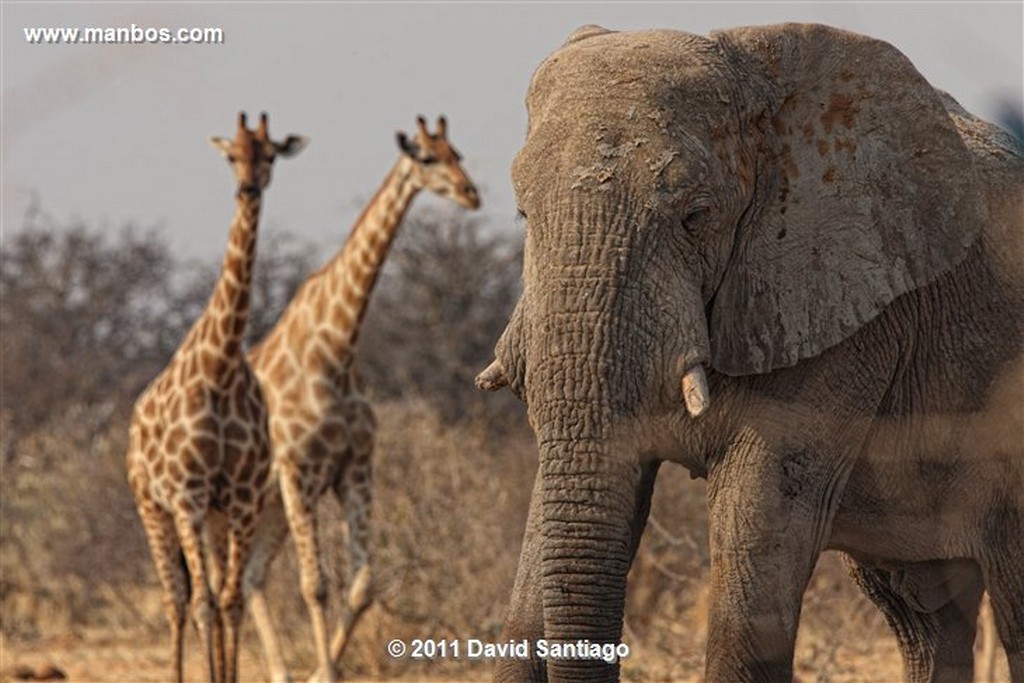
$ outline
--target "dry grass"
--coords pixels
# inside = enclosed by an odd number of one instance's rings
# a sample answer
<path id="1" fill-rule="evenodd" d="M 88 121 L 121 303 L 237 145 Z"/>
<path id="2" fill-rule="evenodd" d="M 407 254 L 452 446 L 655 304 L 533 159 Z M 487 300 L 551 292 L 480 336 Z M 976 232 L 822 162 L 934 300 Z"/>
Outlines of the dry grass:
<path id="1" fill-rule="evenodd" d="M 391 638 L 498 638 L 515 570 L 536 463 L 535 446 L 525 425 L 495 433 L 482 419 L 446 425 L 426 402 L 407 401 L 380 406 L 381 440 L 375 463 L 374 567 L 380 600 L 367 614 L 346 655 L 343 672 L 348 679 L 480 680 L 489 676 L 488 664 L 463 660 L 413 661 L 386 657 L 385 645 Z M 124 419 L 83 409 L 21 441 L 2 481 L 2 670 L 7 680 L 16 665 L 54 664 L 78 681 L 163 680 L 166 671 L 165 626 L 156 580 L 123 473 Z M 708 567 L 704 486 L 679 468 L 665 467 L 659 479 L 651 520 L 631 575 L 625 635 L 633 654 L 622 666 L 625 681 L 698 681 L 703 669 Z M 808 683 L 900 680 L 899 654 L 881 616 L 850 584 L 837 557 L 825 555 L 806 595 L 796 657 L 797 680 Z M 292 668 L 299 677 L 312 671 L 314 658 L 305 606 L 299 594 L 294 554 L 290 542 L 272 570 L 270 595 Z M 344 566 L 338 505 L 327 500 L 321 505 L 322 533 L 334 577 Z M 264 673 L 258 642 L 250 624 L 243 642 L 242 671 L 244 680 L 260 680 Z M 190 633 L 188 672 L 199 677 L 196 643 Z M 1001 680 L 1009 679 L 1001 661 Z"/>

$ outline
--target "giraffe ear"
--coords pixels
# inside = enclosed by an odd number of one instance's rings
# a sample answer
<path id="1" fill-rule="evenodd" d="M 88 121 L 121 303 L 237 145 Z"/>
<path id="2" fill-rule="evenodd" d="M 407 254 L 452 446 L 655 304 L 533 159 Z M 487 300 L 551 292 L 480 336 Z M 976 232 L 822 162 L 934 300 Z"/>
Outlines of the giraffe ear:
<path id="1" fill-rule="evenodd" d="M 397 132 L 396 135 L 397 144 L 401 152 L 415 159 L 416 159 L 419 152 L 419 148 L 413 140 L 410 140 L 404 132 Z"/>
<path id="2" fill-rule="evenodd" d="M 215 137 L 217 136 L 208 138 L 209 143 L 223 156 L 227 159 L 231 160 L 230 150 L 233 144 L 232 140 L 221 137 Z"/>
<path id="3" fill-rule="evenodd" d="M 309 144 L 309 137 L 294 135 L 290 135 L 281 143 L 275 143 L 277 154 L 284 158 L 289 158 L 297 155 Z"/>

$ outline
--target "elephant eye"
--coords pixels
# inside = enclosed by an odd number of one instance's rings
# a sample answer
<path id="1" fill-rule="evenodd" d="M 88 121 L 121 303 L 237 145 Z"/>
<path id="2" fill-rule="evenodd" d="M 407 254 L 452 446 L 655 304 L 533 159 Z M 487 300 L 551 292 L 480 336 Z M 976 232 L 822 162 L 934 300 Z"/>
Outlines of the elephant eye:
<path id="1" fill-rule="evenodd" d="M 684 216 L 682 220 L 683 227 L 689 231 L 696 229 L 703 220 L 707 217 L 710 212 L 708 207 L 704 206 L 698 206 L 690 209 Z"/>
<path id="2" fill-rule="evenodd" d="M 516 214 L 517 221 L 518 220 L 526 221 L 527 217 L 527 216 L 523 209 L 517 207 Z"/>

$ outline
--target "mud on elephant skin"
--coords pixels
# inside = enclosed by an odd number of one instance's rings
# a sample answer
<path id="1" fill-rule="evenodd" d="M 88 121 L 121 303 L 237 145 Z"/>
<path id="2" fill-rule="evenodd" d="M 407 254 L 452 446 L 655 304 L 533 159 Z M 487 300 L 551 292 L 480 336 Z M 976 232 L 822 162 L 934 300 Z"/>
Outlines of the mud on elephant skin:
<path id="1" fill-rule="evenodd" d="M 818 25 L 787 24 L 720 31 L 706 37 L 665 30 L 621 33 L 585 26 L 539 66 L 528 89 L 528 136 L 513 165 L 513 183 L 527 223 L 523 295 L 478 384 L 491 390 L 507 386 L 526 402 L 541 462 L 505 630 L 508 638 L 617 642 L 621 638 L 626 575 L 642 532 L 659 463 L 672 460 L 707 478 L 712 572 L 706 676 L 709 681 L 789 680 L 802 594 L 818 556 L 828 547 L 846 552 L 853 577 L 893 625 L 911 681 L 969 679 L 975 619 L 983 587 L 989 590 L 1014 681 L 1024 681 L 1024 229 L 1024 157 L 1011 138 L 931 87 L 898 50 L 884 42 Z M 617 680 L 619 665 L 585 660 L 499 663 L 497 680 Z"/>

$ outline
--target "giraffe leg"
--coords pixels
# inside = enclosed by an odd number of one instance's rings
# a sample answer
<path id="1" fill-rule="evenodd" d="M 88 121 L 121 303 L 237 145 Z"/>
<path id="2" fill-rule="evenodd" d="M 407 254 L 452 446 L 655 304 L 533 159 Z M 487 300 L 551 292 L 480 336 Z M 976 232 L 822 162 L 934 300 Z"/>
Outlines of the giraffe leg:
<path id="1" fill-rule="evenodd" d="M 315 645 L 317 650 L 319 670 L 327 683 L 335 683 L 336 675 L 329 654 L 326 617 L 327 585 L 321 562 L 317 534 L 317 525 L 314 496 L 304 493 L 300 473 L 282 471 L 280 476 L 282 495 L 289 525 L 295 544 L 300 565 L 302 594 L 310 614 Z"/>
<path id="2" fill-rule="evenodd" d="M 372 466 L 371 451 L 355 458 L 334 487 L 334 492 L 345 511 L 348 531 L 346 576 L 347 596 L 331 646 L 331 657 L 336 668 L 340 666 L 340 662 L 357 622 L 373 601 L 374 594 L 370 561 L 370 517 L 372 501 Z"/>
<path id="3" fill-rule="evenodd" d="M 191 578 L 192 588 L 191 608 L 194 621 L 207 658 L 206 664 L 208 680 L 217 682 L 213 635 L 213 628 L 216 611 L 212 598 L 208 572 L 208 553 L 205 547 L 203 529 L 205 521 L 205 511 L 197 512 L 193 510 L 191 514 L 183 512 L 177 516 L 175 521 L 181 545 Z"/>
<path id="4" fill-rule="evenodd" d="M 219 593 L 218 607 L 223 630 L 224 656 L 223 683 L 236 683 L 238 676 L 238 647 L 239 633 L 245 606 L 243 587 L 243 578 L 250 556 L 255 529 L 252 516 L 246 515 L 232 515 L 228 534 L 227 553 L 223 585 Z"/>
<path id="5" fill-rule="evenodd" d="M 250 560 L 244 575 L 244 590 L 254 622 L 264 650 L 271 683 L 291 683 L 291 678 L 286 665 L 281 645 L 266 601 L 265 586 L 267 571 L 289 532 L 282 501 L 277 496 L 264 505 L 255 533 Z"/>
<path id="6" fill-rule="evenodd" d="M 186 607 L 189 597 L 189 587 L 176 530 L 172 516 L 155 504 L 147 501 L 139 503 L 139 510 L 156 568 L 163 590 L 163 601 L 170 629 L 171 673 L 171 680 L 179 683 L 183 683 L 183 641 Z"/>
<path id="7" fill-rule="evenodd" d="M 204 529 L 204 538 L 205 546 L 209 552 L 209 562 L 210 584 L 213 595 L 219 595 L 224 584 L 224 570 L 227 564 L 228 552 L 228 546 L 227 519 L 223 514 L 215 513 L 208 516 Z M 214 650 L 215 680 L 220 681 L 225 681 L 225 656 L 223 615 L 219 609 L 214 615 L 212 639 Z"/>

